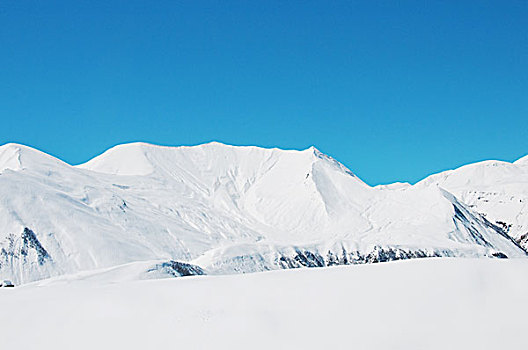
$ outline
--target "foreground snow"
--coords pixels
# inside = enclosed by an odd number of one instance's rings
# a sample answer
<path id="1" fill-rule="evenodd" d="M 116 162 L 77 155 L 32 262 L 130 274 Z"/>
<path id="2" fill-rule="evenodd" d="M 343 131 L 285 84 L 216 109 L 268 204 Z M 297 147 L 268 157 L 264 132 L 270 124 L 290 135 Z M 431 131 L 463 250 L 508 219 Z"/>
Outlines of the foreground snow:
<path id="1" fill-rule="evenodd" d="M 524 317 L 528 312 L 526 297 L 528 293 L 528 259 L 452 259 L 422 259 L 399 262 L 314 269 L 299 269 L 240 275 L 218 276 L 203 276 L 147 281 L 127 281 L 127 274 L 136 274 L 136 268 L 123 268 L 118 279 L 108 271 L 56 278 L 10 289 L 0 289 L 0 326 L 2 349 L 146 349 L 163 348 L 216 349 L 220 348 L 297 349 L 331 348 L 336 349 L 524 349 L 526 337 Z"/>

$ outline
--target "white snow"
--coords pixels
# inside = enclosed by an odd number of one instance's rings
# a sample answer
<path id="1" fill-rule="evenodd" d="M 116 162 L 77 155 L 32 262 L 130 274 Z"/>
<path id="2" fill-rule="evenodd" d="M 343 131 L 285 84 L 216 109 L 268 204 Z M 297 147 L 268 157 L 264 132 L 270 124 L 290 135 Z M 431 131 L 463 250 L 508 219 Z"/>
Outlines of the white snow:
<path id="1" fill-rule="evenodd" d="M 500 161 L 485 161 L 464 166 L 457 169 L 433 175 L 419 182 L 416 187 L 420 188 L 434 186 L 438 186 L 450 192 L 474 210 L 485 215 L 488 220 L 494 223 L 498 221 L 510 226 L 507 233 L 518 239 L 523 235 L 528 235 L 528 155 L 512 163 Z M 528 238 L 525 245 L 528 249 Z"/>
<path id="2" fill-rule="evenodd" d="M 168 147 L 137 143 L 117 146 L 86 163 L 75 167 L 27 146 L 12 144 L 0 145 L 0 280 L 14 280 L 16 288 L 0 288 L 0 348 L 33 349 L 91 349 L 212 348 L 299 349 L 326 348 L 349 349 L 525 349 L 524 317 L 528 311 L 528 260 L 524 251 L 511 237 L 528 246 L 522 238 L 528 229 L 528 156 L 514 162 L 485 161 L 434 175 L 414 185 L 403 183 L 369 187 L 343 165 L 313 147 L 301 151 L 228 146 L 215 142 L 191 147 Z M 349 266 L 327 266 L 425 257 L 413 260 Z M 291 269 L 308 266 L 326 266 L 318 269 Z M 198 273 L 211 276 L 172 277 Z M 290 270 L 246 273 L 291 268 Z"/>
<path id="3" fill-rule="evenodd" d="M 203 276 L 164 280 L 129 281 L 130 268 L 118 282 L 106 274 L 69 277 L 67 283 L 61 278 L 9 289 L 0 289 L 0 311 L 1 347 L 7 349 L 154 349 L 158 348 L 199 349 L 478 349 L 525 349 L 526 333 L 523 320 L 528 311 L 526 300 L 528 292 L 528 259 L 422 259 L 402 262 L 327 268 L 278 271 L 245 275 Z"/>
<path id="4" fill-rule="evenodd" d="M 490 256 L 500 253 L 510 257 L 525 256 L 525 252 L 470 208 L 470 197 L 457 189 L 484 183 L 488 192 L 497 185 L 502 197 L 513 195 L 512 204 L 496 215 L 512 221 L 517 214 L 520 227 L 526 223 L 524 195 L 528 192 L 526 169 L 516 164 L 489 162 L 438 175 L 413 186 L 403 184 L 369 187 L 340 163 L 312 147 L 302 151 L 230 146 L 214 142 L 193 147 L 168 147 L 137 143 L 116 146 L 83 165 L 73 166 L 26 146 L 11 144 L 0 146 L 0 276 L 19 284 L 49 277 L 144 261 L 173 260 L 203 264 L 208 273 L 247 272 L 280 268 L 285 260 L 294 261 L 299 251 L 318 255 L 329 263 L 329 254 L 376 254 L 382 249 L 404 253 L 421 251 L 424 256 Z M 477 211 L 488 213 L 483 205 Z"/>

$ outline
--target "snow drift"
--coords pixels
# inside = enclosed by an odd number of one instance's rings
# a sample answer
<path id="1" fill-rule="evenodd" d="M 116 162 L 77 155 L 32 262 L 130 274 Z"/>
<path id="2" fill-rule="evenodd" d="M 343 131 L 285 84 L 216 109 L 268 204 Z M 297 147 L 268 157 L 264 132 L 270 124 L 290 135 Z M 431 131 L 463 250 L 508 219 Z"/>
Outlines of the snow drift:
<path id="1" fill-rule="evenodd" d="M 0 319 L 3 349 L 161 349 L 172 348 L 209 349 L 498 349 L 526 349 L 526 335 L 524 318 L 528 311 L 526 300 L 528 289 L 528 259 L 454 259 L 416 261 L 330 268 L 286 270 L 247 275 L 205 276 L 164 280 L 135 281 L 138 270 L 129 266 L 119 270 L 55 278 L 9 289 L 0 289 L 0 308 L 5 316 Z"/>

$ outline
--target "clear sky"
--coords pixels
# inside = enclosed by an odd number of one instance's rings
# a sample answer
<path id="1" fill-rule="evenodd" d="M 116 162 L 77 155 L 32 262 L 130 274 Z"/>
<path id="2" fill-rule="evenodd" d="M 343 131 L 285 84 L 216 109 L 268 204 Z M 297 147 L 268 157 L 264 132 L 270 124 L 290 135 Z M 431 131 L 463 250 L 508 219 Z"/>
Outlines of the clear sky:
<path id="1" fill-rule="evenodd" d="M 434 172 L 485 159 L 514 160 L 528 153 L 528 1 L 187 1 L 47 1 L 0 0 L 0 143 L 15 142 L 30 145 L 76 165 L 117 144 L 136 140 L 167 145 L 193 145 L 214 140 L 230 144 L 303 149 L 313 145 L 346 165 L 369 184 L 403 181 L 414 182 Z"/>

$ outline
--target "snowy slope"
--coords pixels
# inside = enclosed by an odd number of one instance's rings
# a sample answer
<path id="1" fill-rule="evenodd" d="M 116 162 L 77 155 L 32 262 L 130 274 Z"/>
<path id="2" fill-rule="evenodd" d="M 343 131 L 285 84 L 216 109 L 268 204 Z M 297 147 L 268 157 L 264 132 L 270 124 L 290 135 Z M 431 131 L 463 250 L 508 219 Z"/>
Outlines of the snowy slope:
<path id="1" fill-rule="evenodd" d="M 498 227 L 471 209 L 466 202 L 436 184 L 415 186 L 402 185 L 369 187 L 337 161 L 312 148 L 300 151 L 231 146 L 213 143 L 190 147 L 167 147 L 138 143 L 115 146 L 82 166 L 72 166 L 27 146 L 8 144 L 0 147 L 0 277 L 12 279 L 18 284 L 49 277 L 143 261 L 187 262 L 208 273 L 248 272 L 307 266 L 322 266 L 383 261 L 421 257 L 455 256 L 522 257 L 526 253 Z"/>
<path id="2" fill-rule="evenodd" d="M 525 316 L 528 312 L 528 279 L 519 277 L 528 275 L 528 259 L 425 259 L 427 260 L 331 268 L 279 271 L 248 275 L 206 276 L 165 280 L 133 281 L 136 272 L 127 268 L 120 282 L 106 272 L 96 275 L 62 278 L 10 289 L 0 289 L 0 305 L 3 315 L 0 319 L 1 349 L 165 349 L 169 348 L 196 349 L 475 349 L 507 349 L 518 350 L 526 348 Z"/>
<path id="3" fill-rule="evenodd" d="M 433 175 L 421 181 L 416 186 L 420 188 L 434 186 L 440 187 L 454 194 L 464 203 L 477 212 L 485 215 L 488 220 L 500 226 L 526 248 L 528 248 L 528 155 L 513 163 L 498 161 L 486 161 L 468 165 L 452 170 Z"/>

